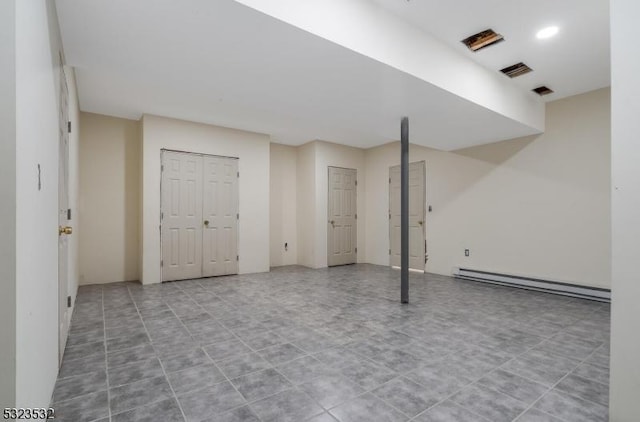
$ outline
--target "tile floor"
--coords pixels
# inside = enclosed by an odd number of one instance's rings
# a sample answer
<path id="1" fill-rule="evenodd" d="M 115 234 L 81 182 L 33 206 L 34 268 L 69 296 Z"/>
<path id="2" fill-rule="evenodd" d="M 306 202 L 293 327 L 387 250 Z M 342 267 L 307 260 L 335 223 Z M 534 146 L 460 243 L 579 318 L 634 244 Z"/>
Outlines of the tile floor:
<path id="1" fill-rule="evenodd" d="M 607 420 L 610 305 L 529 291 L 491 286 L 434 275 L 411 275 L 411 305 L 399 304 L 399 273 L 384 266 L 358 265 L 316 270 L 294 267 L 276 268 L 270 273 L 176 282 L 144 287 L 134 282 L 80 287 L 65 356 L 52 400 L 60 421 L 295 421 L 391 421 L 582 422 Z"/>

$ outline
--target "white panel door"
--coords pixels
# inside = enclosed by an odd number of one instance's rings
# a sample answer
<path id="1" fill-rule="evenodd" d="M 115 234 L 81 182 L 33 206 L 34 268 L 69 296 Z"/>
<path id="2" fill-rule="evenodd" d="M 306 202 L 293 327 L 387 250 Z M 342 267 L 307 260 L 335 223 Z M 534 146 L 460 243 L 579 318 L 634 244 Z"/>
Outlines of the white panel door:
<path id="1" fill-rule="evenodd" d="M 424 270 L 426 253 L 425 232 L 425 162 L 410 163 L 409 168 L 409 269 Z M 390 266 L 401 266 L 401 213 L 400 166 L 395 166 L 390 168 L 389 186 L 390 184 L 389 197 L 390 202 L 389 207 L 390 253 Z"/>
<path id="2" fill-rule="evenodd" d="M 162 281 L 190 279 L 202 277 L 202 233 L 203 229 L 202 206 L 202 187 L 203 173 L 202 169 L 203 159 L 202 155 L 162 151 L 162 180 L 161 203 L 162 273 Z"/>
<path id="3" fill-rule="evenodd" d="M 203 156 L 204 181 L 203 212 L 204 223 L 203 228 L 203 276 L 207 277 L 234 274 L 238 273 L 237 239 L 238 235 L 238 160 L 233 158 L 208 156 Z"/>
<path id="4" fill-rule="evenodd" d="M 61 364 L 67 339 L 69 324 L 68 289 L 68 236 L 72 234 L 69 226 L 69 169 L 69 158 L 68 97 L 68 90 L 61 60 L 60 73 L 60 96 L 59 119 L 59 178 L 58 195 L 59 225 L 58 276 L 59 296 L 58 300 L 59 336 L 59 364 Z"/>
<path id="5" fill-rule="evenodd" d="M 357 173 L 355 169 L 348 169 L 333 167 L 329 167 L 328 176 L 329 187 L 328 206 L 328 266 L 351 264 L 356 263 L 357 259 L 357 212 L 356 205 Z"/>

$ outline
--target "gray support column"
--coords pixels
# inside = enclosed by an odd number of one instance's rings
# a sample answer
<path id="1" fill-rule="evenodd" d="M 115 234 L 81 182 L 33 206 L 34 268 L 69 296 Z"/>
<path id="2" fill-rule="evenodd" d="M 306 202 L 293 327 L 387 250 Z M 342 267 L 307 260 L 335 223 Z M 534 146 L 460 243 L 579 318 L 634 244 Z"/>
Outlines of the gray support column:
<path id="1" fill-rule="evenodd" d="M 409 124 L 408 117 L 403 117 L 401 123 L 401 303 L 409 303 Z"/>

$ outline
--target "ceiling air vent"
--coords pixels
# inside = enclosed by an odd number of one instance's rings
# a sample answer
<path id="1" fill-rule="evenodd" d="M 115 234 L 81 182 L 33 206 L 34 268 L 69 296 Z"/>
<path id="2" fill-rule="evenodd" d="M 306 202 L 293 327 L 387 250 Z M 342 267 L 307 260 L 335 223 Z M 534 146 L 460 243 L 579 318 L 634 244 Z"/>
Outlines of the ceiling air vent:
<path id="1" fill-rule="evenodd" d="M 521 62 L 514 65 L 501 69 L 500 71 L 511 78 L 521 76 L 532 71 L 532 68 Z"/>
<path id="2" fill-rule="evenodd" d="M 475 52 L 481 49 L 495 44 L 504 40 L 503 36 L 497 33 L 491 29 L 486 30 L 471 36 L 461 41 L 466 45 L 470 50 Z"/>
<path id="3" fill-rule="evenodd" d="M 534 88 L 532 91 L 542 96 L 550 94 L 552 94 L 554 91 L 549 88 L 545 86 L 539 86 L 541 87 Z"/>

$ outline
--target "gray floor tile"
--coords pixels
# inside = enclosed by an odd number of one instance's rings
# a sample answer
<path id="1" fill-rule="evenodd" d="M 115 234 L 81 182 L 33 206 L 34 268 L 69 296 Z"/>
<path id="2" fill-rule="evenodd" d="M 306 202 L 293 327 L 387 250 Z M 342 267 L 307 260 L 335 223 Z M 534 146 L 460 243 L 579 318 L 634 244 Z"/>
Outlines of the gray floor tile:
<path id="1" fill-rule="evenodd" d="M 475 413 L 495 422 L 510 422 L 527 408 L 526 404 L 511 397 L 494 390 L 478 385 L 474 385 L 465 388 L 461 391 L 453 396 L 451 400 L 459 405 L 468 409 Z"/>
<path id="2" fill-rule="evenodd" d="M 323 375 L 301 385 L 300 388 L 313 398 L 325 408 L 329 409 L 345 401 L 355 397 L 365 392 L 365 389 L 361 387 L 357 384 L 337 374 L 330 375 Z"/>
<path id="3" fill-rule="evenodd" d="M 85 395 L 66 401 L 56 403 L 51 406 L 55 408 L 55 420 L 67 422 L 90 421 L 109 415 L 108 398 L 106 389 L 96 393 Z"/>
<path id="4" fill-rule="evenodd" d="M 241 338 L 247 345 L 255 350 L 259 350 L 280 344 L 286 343 L 287 341 L 273 332 L 269 331 L 265 332 L 262 332 L 245 336 L 241 336 Z"/>
<path id="5" fill-rule="evenodd" d="M 216 364 L 228 378 L 235 378 L 254 372 L 270 368 L 272 365 L 256 353 L 250 353 L 221 361 Z"/>
<path id="6" fill-rule="evenodd" d="M 337 422 L 337 420 L 332 416 L 328 413 L 325 412 L 308 420 L 308 422 Z"/>
<path id="7" fill-rule="evenodd" d="M 421 414 L 412 421 L 419 422 L 493 422 L 490 420 L 482 417 L 448 400 L 429 409 L 425 412 Z"/>
<path id="8" fill-rule="evenodd" d="M 272 395 L 289 388 L 293 385 L 274 369 L 267 369 L 262 371 L 256 372 L 237 378 L 230 380 L 233 384 L 244 397 L 249 401 L 254 401 Z"/>
<path id="9" fill-rule="evenodd" d="M 208 346 L 204 347 L 205 352 L 215 361 L 220 361 L 232 357 L 252 352 L 252 350 L 240 341 L 236 339 L 232 339 L 227 341 L 212 344 Z"/>
<path id="10" fill-rule="evenodd" d="M 226 380 L 225 376 L 222 373 L 214 364 L 205 364 L 207 365 L 197 366 L 180 371 L 167 374 L 169 381 L 176 394 L 179 395 L 189 392 L 205 388 Z"/>
<path id="11" fill-rule="evenodd" d="M 107 356 L 107 362 L 109 369 L 119 366 L 150 359 L 156 356 L 154 349 L 151 345 L 148 344 L 143 346 L 116 352 L 110 353 Z"/>
<path id="12" fill-rule="evenodd" d="M 76 346 L 66 348 L 64 355 L 64 360 L 69 361 L 82 358 L 86 358 L 93 355 L 100 355 L 104 356 L 105 350 L 104 341 L 101 340 Z"/>
<path id="13" fill-rule="evenodd" d="M 361 386 L 366 390 L 370 390 L 387 382 L 396 377 L 397 374 L 384 367 L 368 362 L 362 362 L 342 368 L 342 375 Z"/>
<path id="14" fill-rule="evenodd" d="M 161 376 L 140 381 L 118 387 L 111 388 L 109 392 L 110 396 L 110 405 L 112 414 L 116 414 L 142 406 L 146 405 L 152 402 L 172 397 L 173 393 L 165 377 Z"/>
<path id="15" fill-rule="evenodd" d="M 305 352 L 291 344 L 288 343 L 269 347 L 262 350 L 258 352 L 264 359 L 268 361 L 274 365 L 278 365 L 295 359 L 305 355 Z"/>
<path id="16" fill-rule="evenodd" d="M 608 407 L 586 401 L 556 390 L 553 390 L 541 398 L 533 407 L 568 422 L 603 422 L 608 420 Z"/>
<path id="17" fill-rule="evenodd" d="M 515 422 L 562 422 L 561 420 L 554 417 L 539 410 L 535 409 L 530 409 L 520 416 Z"/>
<path id="18" fill-rule="evenodd" d="M 368 393 L 346 402 L 330 410 L 330 414 L 336 417 L 340 422 L 368 422 L 372 421 L 383 422 L 397 422 L 409 420 L 408 418 L 373 395 Z"/>
<path id="19" fill-rule="evenodd" d="M 243 406 L 238 408 L 237 408 L 215 416 L 215 417 L 206 420 L 206 422 L 261 422 L 252 410 L 247 406 Z"/>
<path id="20" fill-rule="evenodd" d="M 157 402 L 128 411 L 111 416 L 111 422 L 179 422 L 184 421 L 184 418 L 176 400 L 173 398 Z"/>
<path id="21" fill-rule="evenodd" d="M 224 375 L 245 380 L 245 392 L 262 400 L 294 387 L 331 409 L 374 389 L 388 401 L 375 399 L 392 409 L 412 414 L 425 403 L 412 407 L 415 391 L 428 391 L 428 399 L 443 400 L 481 379 L 479 384 L 516 401 L 500 400 L 494 408 L 517 412 L 523 403 L 532 402 L 542 391 L 538 384 L 550 388 L 564 378 L 552 393 L 545 393 L 535 405 L 548 407 L 549 411 L 530 409 L 518 417 L 523 420 L 550 420 L 549 410 L 564 422 L 595 419 L 606 414 L 606 390 L 609 368 L 609 305 L 515 289 L 487 286 L 431 274 L 410 274 L 412 298 L 410 306 L 397 305 L 397 271 L 364 263 L 351 266 L 314 270 L 296 266 L 274 268 L 271 272 L 143 286 L 135 282 L 80 287 L 72 320 L 69 340 L 58 382 L 88 378 L 90 373 L 105 370 L 105 335 L 108 339 L 107 370 L 114 383 L 135 381 L 112 389 L 112 409 L 126 413 L 118 418 L 143 420 L 166 404 L 166 415 L 171 415 L 172 387 L 182 396 L 213 388 L 227 381 Z M 479 415 L 448 400 L 420 413 L 415 420 L 485 421 Z M 79 406 L 90 413 L 93 402 L 100 419 L 100 392 L 91 393 L 91 383 L 83 379 L 70 394 L 85 394 L 60 403 Z M 211 421 L 259 420 L 248 405 L 241 404 L 220 414 L 205 416 Z M 154 374 L 156 357 L 167 364 L 171 389 L 162 376 L 133 381 Z M 479 406 L 476 410 L 494 416 L 482 407 L 491 397 L 477 397 L 465 406 Z M 368 406 L 361 406 L 362 414 L 345 412 L 346 418 L 366 418 Z M 137 392 L 135 385 L 162 378 L 161 386 L 148 385 Z M 335 419 L 325 411 L 312 419 L 324 422 Z M 206 345 L 208 354 L 193 352 Z M 254 351 L 269 355 L 270 363 Z M 280 376 L 252 375 L 271 372 Z"/>
<path id="22" fill-rule="evenodd" d="M 573 375 L 577 375 L 583 378 L 589 379 L 598 382 L 602 384 L 609 385 L 609 378 L 610 380 L 609 370 L 602 367 L 585 363 L 576 368 L 572 373 Z"/>
<path id="23" fill-rule="evenodd" d="M 314 416 L 321 414 L 324 410 L 308 396 L 304 393 L 294 389 L 290 389 L 250 404 L 251 408 L 262 422 L 293 422 L 304 421 Z"/>
<path id="24" fill-rule="evenodd" d="M 150 359 L 108 369 L 109 381 L 110 387 L 115 387 L 149 378 L 152 378 L 164 375 L 162 368 L 158 359 L 154 357 Z"/>
<path id="25" fill-rule="evenodd" d="M 193 367 L 211 363 L 210 358 L 206 355 L 202 349 L 198 348 L 197 349 L 193 349 L 185 353 L 164 357 L 160 359 L 164 368 L 167 373 L 178 371 Z"/>
<path id="26" fill-rule="evenodd" d="M 107 385 L 106 374 L 104 370 L 99 370 L 99 371 L 73 377 L 63 379 L 56 382 L 52 401 L 56 402 L 69 400 L 82 395 L 93 393 L 107 389 Z"/>
<path id="27" fill-rule="evenodd" d="M 485 386 L 517 399 L 527 404 L 531 404 L 549 390 L 548 387 L 538 383 L 500 369 L 498 369 L 479 380 L 478 383 Z"/>
<path id="28" fill-rule="evenodd" d="M 205 420 L 246 403 L 244 399 L 228 381 L 226 381 L 206 388 L 179 396 L 179 400 L 188 422 Z"/>
<path id="29" fill-rule="evenodd" d="M 310 356 L 305 356 L 283 364 L 276 367 L 276 369 L 290 381 L 295 384 L 300 384 L 310 380 L 321 375 L 328 375 L 336 372 L 336 370 L 331 368 L 318 360 Z"/>
<path id="30" fill-rule="evenodd" d="M 84 358 L 82 358 L 69 361 L 64 361 L 60 369 L 58 376 L 58 380 L 65 378 L 85 374 L 102 370 L 106 370 L 106 364 L 104 354 L 95 354 Z"/>
<path id="31" fill-rule="evenodd" d="M 413 417 L 439 402 L 439 400 L 428 389 L 405 378 L 397 378 L 372 391 L 377 397 L 392 405 L 395 409 L 399 410 L 409 417 Z"/>
<path id="32" fill-rule="evenodd" d="M 560 382 L 556 387 L 556 389 L 572 395 L 578 397 L 607 406 L 609 402 L 609 385 L 604 384 L 575 375 L 569 375 Z"/>

